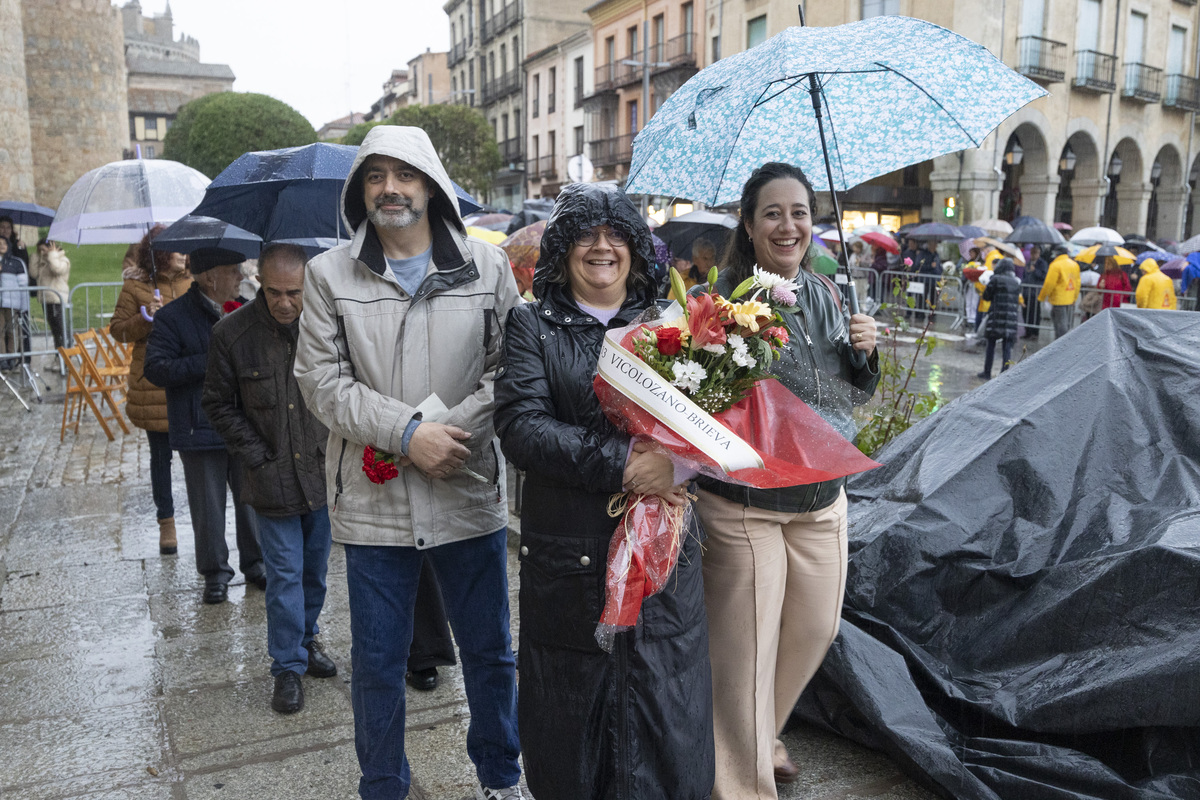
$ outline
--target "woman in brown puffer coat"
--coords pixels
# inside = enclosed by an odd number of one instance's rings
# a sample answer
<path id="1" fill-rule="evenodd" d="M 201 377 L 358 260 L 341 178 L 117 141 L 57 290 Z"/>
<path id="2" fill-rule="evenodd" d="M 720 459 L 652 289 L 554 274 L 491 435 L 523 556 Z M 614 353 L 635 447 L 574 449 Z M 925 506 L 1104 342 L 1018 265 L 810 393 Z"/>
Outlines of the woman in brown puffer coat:
<path id="1" fill-rule="evenodd" d="M 116 340 L 134 344 L 128 384 L 126 408 L 131 422 L 146 431 L 150 447 L 150 468 L 152 489 L 160 535 L 160 553 L 167 555 L 177 553 L 173 497 L 171 487 L 171 451 L 168 439 L 168 425 L 165 392 L 144 378 L 143 369 L 146 343 L 153 325 L 142 316 L 142 306 L 151 317 L 164 305 L 185 294 L 193 281 L 186 267 L 186 259 L 182 254 L 151 250 L 149 242 L 167 226 L 158 225 L 126 254 L 123 275 L 124 282 L 110 324 L 110 331 Z"/>

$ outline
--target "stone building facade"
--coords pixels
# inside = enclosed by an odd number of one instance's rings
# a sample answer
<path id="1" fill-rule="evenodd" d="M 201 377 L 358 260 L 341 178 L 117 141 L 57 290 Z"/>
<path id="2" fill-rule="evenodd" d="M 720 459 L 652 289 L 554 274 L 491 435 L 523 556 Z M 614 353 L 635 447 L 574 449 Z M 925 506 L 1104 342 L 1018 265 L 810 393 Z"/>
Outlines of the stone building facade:
<path id="1" fill-rule="evenodd" d="M 36 202 L 55 208 L 71 184 L 86 171 L 121 158 L 128 136 L 128 122 L 123 30 L 118 10 L 106 0 L 73 0 L 68 5 L 56 0 L 22 0 L 21 5 L 31 156 Z M 4 104 L 0 117 L 21 111 Z"/>
<path id="2" fill-rule="evenodd" d="M 450 73 L 447 64 L 448 52 L 433 52 L 427 48 L 425 52 L 409 60 L 407 65 L 408 79 L 408 104 L 428 105 L 449 103 L 451 99 Z"/>
<path id="3" fill-rule="evenodd" d="M 229 65 L 201 63 L 200 44 L 196 39 L 185 35 L 175 38 L 173 20 L 169 2 L 164 13 L 150 17 L 144 16 L 138 0 L 132 0 L 121 8 L 127 77 L 127 100 L 129 113 L 127 157 L 156 157 L 161 155 L 161 143 L 179 108 L 194 99 L 212 93 L 232 90 L 235 77 Z"/>
<path id="4" fill-rule="evenodd" d="M 0 198 L 31 203 L 36 200 L 24 50 L 23 12 L 20 0 L 0 0 Z"/>
<path id="5" fill-rule="evenodd" d="M 527 125 L 526 196 L 532 198 L 555 198 L 564 184 L 572 182 L 567 170 L 571 158 L 587 154 L 583 100 L 592 94 L 593 54 L 592 38 L 589 30 L 581 30 L 564 40 L 529 56 L 523 65 L 526 76 L 526 95 L 530 112 Z"/>
<path id="6" fill-rule="evenodd" d="M 807 3 L 810 26 L 831 26 L 881 14 L 898 14 L 926 19 L 982 44 L 1005 63 L 1043 86 L 1050 94 L 1026 106 L 999 126 L 978 148 L 949 155 L 873 180 L 846 193 L 844 207 L 852 214 L 887 212 L 904 221 L 935 219 L 961 223 L 981 218 L 1027 215 L 1071 224 L 1076 229 L 1097 224 L 1157 238 L 1180 239 L 1195 233 L 1193 191 L 1200 172 L 1200 142 L 1195 135 L 1196 111 L 1200 108 L 1197 33 L 1200 28 L 1200 9 L 1194 0 L 1015 0 L 1001 4 L 982 0 L 831 0 Z M 714 46 L 727 56 L 798 23 L 796 3 L 785 0 L 726 0 L 709 14 Z M 947 198 L 955 198 L 958 214 L 948 220 L 943 214 Z"/>

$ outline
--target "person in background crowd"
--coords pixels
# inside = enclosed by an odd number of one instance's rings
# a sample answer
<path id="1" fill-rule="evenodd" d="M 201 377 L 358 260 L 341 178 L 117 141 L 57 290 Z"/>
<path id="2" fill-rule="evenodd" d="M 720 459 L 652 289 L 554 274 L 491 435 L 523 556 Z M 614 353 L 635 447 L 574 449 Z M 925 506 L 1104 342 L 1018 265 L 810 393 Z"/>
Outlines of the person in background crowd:
<path id="1" fill-rule="evenodd" d="M 888 251 L 883 247 L 879 245 L 872 245 L 872 253 L 871 268 L 881 277 L 888 268 Z"/>
<path id="2" fill-rule="evenodd" d="M 760 490 L 701 477 L 696 507 L 707 536 L 703 567 L 712 667 L 716 772 L 713 800 L 776 797 L 775 782 L 794 782 L 800 774 L 778 737 L 802 691 L 821 663 L 838 630 L 847 566 L 847 524 L 844 479 L 778 489 Z M 804 262 L 810 243 L 816 193 L 799 167 L 771 162 L 758 168 L 746 182 L 741 199 L 741 216 L 716 290 L 726 297 L 758 267 L 799 283 L 797 313 L 785 315 L 789 330 L 806 332 L 792 337 L 770 369 L 780 382 L 847 437 L 854 437 L 853 403 L 873 395 L 880 376 L 874 319 L 861 313 L 850 317 L 832 283 L 808 270 Z M 828 391 L 831 380 L 847 391 Z"/>
<path id="3" fill-rule="evenodd" d="M 51 332 L 55 348 L 65 347 L 65 333 L 63 308 L 67 301 L 69 289 L 69 276 L 71 265 L 65 253 L 57 243 L 42 238 L 37 244 L 36 251 L 37 256 L 31 266 L 31 280 L 34 285 L 44 287 L 39 296 L 45 313 L 47 325 Z"/>
<path id="4" fill-rule="evenodd" d="M 177 553 L 177 543 L 171 473 L 172 450 L 168 432 L 168 416 L 166 392 L 149 381 L 144 374 L 147 341 L 154 324 L 143 316 L 142 309 L 152 318 L 165 305 L 183 296 L 194 281 L 186 266 L 186 257 L 178 253 L 152 250 L 151 241 L 167 227 L 159 224 L 146 234 L 138 245 L 131 246 L 124 261 L 123 282 L 110 323 L 110 332 L 117 341 L 134 344 L 128 377 L 125 410 L 132 424 L 146 431 L 149 448 L 151 488 L 159 530 L 159 548 L 162 555 Z"/>
<path id="5" fill-rule="evenodd" d="M 1181 292 L 1192 300 L 1192 311 L 1200 310 L 1200 252 L 1192 252 L 1187 257 L 1187 263 L 1183 271 L 1181 279 Z"/>
<path id="6" fill-rule="evenodd" d="M 1024 305 L 1025 323 L 1025 338 L 1038 338 L 1041 321 L 1041 304 L 1036 298 L 1045 280 L 1048 270 L 1048 263 L 1044 257 L 1041 245 L 1035 244 L 1030 248 L 1030 253 L 1022 280 L 1022 293 Z"/>
<path id="7" fill-rule="evenodd" d="M 10 249 L 12 239 L 0 235 L 0 338 L 0 352 L 11 356 L 0 361 L 3 369 L 14 369 L 30 362 L 31 341 L 28 315 L 30 306 L 29 299 L 29 275 L 26 261 L 12 253 Z M 21 353 L 27 354 L 22 358 Z"/>
<path id="8" fill-rule="evenodd" d="M 1103 272 L 1099 278 L 1096 288 L 1103 292 L 1100 306 L 1100 310 L 1111 308 L 1118 308 L 1124 303 L 1129 301 L 1133 287 L 1126 273 L 1117 262 L 1115 258 L 1109 257 L 1104 260 Z M 1083 279 L 1081 274 L 1081 284 Z"/>
<path id="9" fill-rule="evenodd" d="M 1015 277 L 1013 259 L 1003 258 L 996 261 L 993 274 L 981 297 L 990 304 L 985 327 L 987 346 L 983 371 L 977 377 L 990 380 L 997 341 L 1002 341 L 1002 356 L 1001 373 L 1010 367 L 1012 351 L 1017 338 L 1020 319 L 1020 307 L 1024 302 L 1020 280 Z"/>
<path id="10" fill-rule="evenodd" d="M 0 217 L 0 238 L 7 239 L 10 254 L 19 258 L 28 265 L 30 260 L 30 257 L 26 246 L 17 234 L 14 225 L 14 220 L 10 217 L 5 215 Z"/>
<path id="11" fill-rule="evenodd" d="M 1172 280 L 1162 273 L 1156 260 L 1152 259 L 1145 259 L 1140 263 L 1141 276 L 1138 281 L 1135 294 L 1136 306 L 1144 309 L 1177 310 L 1177 300 Z"/>
<path id="12" fill-rule="evenodd" d="M 306 254 L 298 245 L 271 244 L 261 253 L 261 287 L 252 301 L 223 318 L 213 327 L 202 399 L 203 410 L 233 456 L 240 460 L 244 478 L 242 500 L 254 510 L 266 576 L 267 635 L 274 689 L 271 705 L 276 712 L 287 714 L 300 711 L 305 704 L 301 674 L 323 679 L 337 675 L 337 668 L 315 639 L 326 592 L 326 572 L 331 543 L 325 480 L 325 449 L 328 430 L 308 410 L 292 373 L 302 300 Z"/>
<path id="13" fill-rule="evenodd" d="M 169 441 L 183 464 L 195 543 L 197 569 L 204 579 L 203 601 L 209 605 L 226 602 L 228 584 L 234 575 L 225 536 L 227 495 L 226 486 L 232 491 L 240 569 L 248 583 L 265 590 L 266 582 L 254 513 L 243 501 L 244 472 L 239 459 L 232 457 L 202 409 L 202 394 L 212 327 L 239 304 L 237 293 L 243 254 L 217 248 L 202 248 L 191 253 L 187 263 L 195 280 L 180 300 L 167 304 L 156 313 L 145 351 L 144 376 L 153 384 L 166 390 Z"/>
<path id="14" fill-rule="evenodd" d="M 921 247 L 917 254 L 916 273 L 922 276 L 921 280 L 924 285 L 924 309 L 931 315 L 937 306 L 938 284 L 943 274 L 942 268 L 936 253 L 937 243 L 931 240 L 923 242 Z"/>
<path id="15" fill-rule="evenodd" d="M 629 324 L 654 301 L 649 230 L 631 201 L 616 188 L 577 182 L 563 189 L 543 236 L 534 282 L 535 302 L 511 311 L 505 342 L 503 367 L 496 385 L 496 425 L 505 454 L 526 473 L 522 499 L 519 672 L 519 720 L 524 762 L 530 790 L 540 800 L 602 800 L 619 797 L 641 800 L 706 800 L 713 785 L 712 702 L 698 525 L 685 532 L 678 564 L 661 592 L 645 599 L 637 629 L 616 634 L 611 653 L 600 648 L 594 634 L 605 599 L 606 556 L 616 523 L 607 511 L 612 496 L 626 490 L 658 495 L 673 506 L 687 503 L 685 476 L 677 476 L 670 458 L 636 444 L 608 421 L 591 386 L 605 330 Z"/>
<path id="16" fill-rule="evenodd" d="M 686 290 L 694 286 L 708 281 L 708 274 L 712 267 L 716 265 L 716 248 L 708 239 L 699 238 L 692 244 L 692 261 L 688 263 L 687 271 L 679 270 Z M 668 282 L 667 298 L 673 300 L 680 300 L 674 296 L 674 291 Z"/>
<path id="17" fill-rule="evenodd" d="M 848 261 L 848 266 L 853 269 L 867 267 L 868 263 L 865 253 L 864 242 L 860 240 L 854 240 L 849 244 L 850 254 Z"/>
<path id="18" fill-rule="evenodd" d="M 427 134 L 421 128 L 383 125 L 372 129 L 361 144 L 342 193 L 342 214 L 354 239 L 313 259 L 308 266 L 295 372 L 308 407 L 330 430 L 327 460 L 333 538 L 344 545 L 351 620 L 355 744 L 360 769 L 359 794 L 365 800 L 393 800 L 407 796 L 412 781 L 405 751 L 405 679 L 419 576 L 427 559 L 437 574 L 459 652 L 470 715 L 466 749 L 477 771 L 476 800 L 521 800 L 515 666 L 511 645 L 507 574 L 507 505 L 504 463 L 493 430 L 493 382 L 499 365 L 504 324 L 519 298 L 507 256 L 499 247 L 466 235 L 451 182 Z M 366 446 L 394 460 L 388 478 L 363 472 Z"/>
<path id="19" fill-rule="evenodd" d="M 1051 316 L 1055 331 L 1055 339 L 1059 338 L 1069 332 L 1073 323 L 1074 308 L 1080 292 L 1080 269 L 1077 263 L 1068 256 L 1066 249 L 1060 246 L 1054 251 L 1055 257 L 1050 263 L 1045 281 L 1037 297 L 1038 302 L 1049 299 L 1051 306 Z"/>

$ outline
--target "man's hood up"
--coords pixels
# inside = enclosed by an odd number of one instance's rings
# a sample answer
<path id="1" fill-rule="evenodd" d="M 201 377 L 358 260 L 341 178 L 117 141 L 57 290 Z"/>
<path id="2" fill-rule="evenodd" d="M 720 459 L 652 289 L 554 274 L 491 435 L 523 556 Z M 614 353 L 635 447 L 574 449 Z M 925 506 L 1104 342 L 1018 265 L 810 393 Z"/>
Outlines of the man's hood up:
<path id="1" fill-rule="evenodd" d="M 465 226 L 459 212 L 454 188 L 429 137 L 421 128 L 404 126 L 380 125 L 371 129 L 363 140 L 342 192 L 342 204 L 343 216 L 350 231 L 355 231 L 366 218 L 361 169 L 364 161 L 371 155 L 378 154 L 402 160 L 424 173 L 436 184 L 437 190 L 429 205 L 428 213 L 451 220 L 460 232 L 465 233 Z"/>

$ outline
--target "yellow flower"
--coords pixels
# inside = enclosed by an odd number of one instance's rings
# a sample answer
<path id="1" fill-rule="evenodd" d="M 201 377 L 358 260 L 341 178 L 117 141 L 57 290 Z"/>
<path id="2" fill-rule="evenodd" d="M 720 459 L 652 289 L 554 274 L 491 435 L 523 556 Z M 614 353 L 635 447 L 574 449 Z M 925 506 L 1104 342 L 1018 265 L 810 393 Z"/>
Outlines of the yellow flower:
<path id="1" fill-rule="evenodd" d="M 746 328 L 753 332 L 758 332 L 760 328 L 759 318 L 771 319 L 773 315 L 771 308 L 765 303 L 754 300 L 732 304 L 732 314 L 734 319 L 739 326 Z"/>

